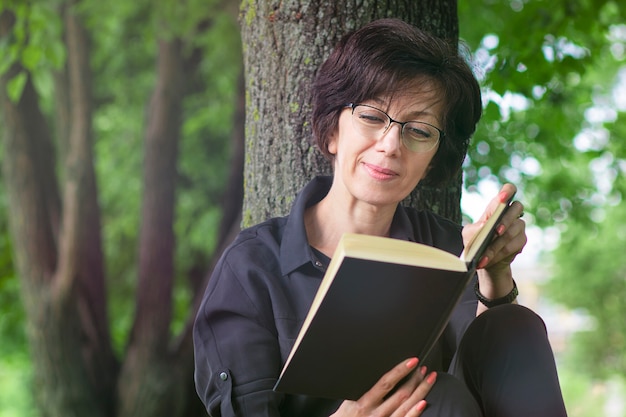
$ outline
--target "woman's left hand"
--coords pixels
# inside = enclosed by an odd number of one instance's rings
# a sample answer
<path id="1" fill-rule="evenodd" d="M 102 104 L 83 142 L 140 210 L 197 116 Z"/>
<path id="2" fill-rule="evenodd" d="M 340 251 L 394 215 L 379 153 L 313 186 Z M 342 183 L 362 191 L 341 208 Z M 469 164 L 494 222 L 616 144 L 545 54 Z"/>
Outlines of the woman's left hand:
<path id="1" fill-rule="evenodd" d="M 525 223 L 521 218 L 523 214 L 523 205 L 516 200 L 504 215 L 500 222 L 496 227 L 496 236 L 485 252 L 478 264 L 478 271 L 480 290 L 485 297 L 492 299 L 502 297 L 509 293 L 513 286 L 513 279 L 510 265 L 515 258 L 523 249 L 527 241 L 525 230 Z M 516 187 L 512 184 L 505 184 L 495 198 L 491 200 L 482 216 L 476 223 L 468 225 L 463 228 L 463 240 L 465 245 L 470 239 L 493 213 L 499 203 L 508 201 L 516 192 Z"/>

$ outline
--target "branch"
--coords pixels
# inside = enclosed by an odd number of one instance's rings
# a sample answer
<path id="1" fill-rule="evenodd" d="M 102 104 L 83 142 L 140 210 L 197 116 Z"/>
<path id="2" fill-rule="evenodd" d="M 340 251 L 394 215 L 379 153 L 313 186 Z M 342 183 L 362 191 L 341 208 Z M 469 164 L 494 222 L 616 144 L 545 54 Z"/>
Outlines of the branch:
<path id="1" fill-rule="evenodd" d="M 87 36 L 77 17 L 70 9 L 64 15 L 66 31 L 68 58 L 68 73 L 70 96 L 70 125 L 68 145 L 64 163 L 65 169 L 65 177 L 63 187 L 63 210 L 59 242 L 59 264 L 55 276 L 56 296 L 66 300 L 76 285 L 79 274 L 80 253 L 86 248 L 82 246 L 92 244 L 84 238 L 87 209 L 90 198 L 88 189 L 94 182 L 91 121 L 92 117 L 92 103 L 88 54 Z"/>
<path id="2" fill-rule="evenodd" d="M 144 187 L 142 201 L 141 224 L 139 240 L 139 279 L 137 291 L 137 308 L 131 343 L 137 342 L 146 348 L 167 343 L 171 318 L 172 291 L 174 275 L 174 244 L 175 240 L 173 226 L 174 219 L 176 166 L 182 114 L 182 103 L 184 96 L 182 90 L 184 75 L 182 68 L 182 61 L 180 41 L 176 40 L 170 41 L 160 40 L 157 67 L 157 83 L 150 102 L 148 123 L 145 141 L 144 171 L 143 175 Z"/>
<path id="3" fill-rule="evenodd" d="M 47 122 L 39 106 L 39 98 L 34 88 L 30 74 L 19 63 L 15 63 L 0 79 L 0 101 L 2 106 L 4 151 L 3 166 L 3 178 L 7 189 L 9 212 L 9 219 L 17 268 L 20 276 L 25 285 L 24 291 L 28 292 L 30 286 L 34 289 L 47 282 L 56 268 L 57 250 L 54 234 L 55 225 L 58 221 L 58 216 L 60 203 L 55 179 L 53 146 Z M 5 92 L 8 80 L 21 73 L 26 73 L 27 78 L 21 96 L 17 102 L 12 102 Z M 0 37 L 5 37 L 11 31 L 15 21 L 14 15 L 5 9 L 0 15 Z"/>

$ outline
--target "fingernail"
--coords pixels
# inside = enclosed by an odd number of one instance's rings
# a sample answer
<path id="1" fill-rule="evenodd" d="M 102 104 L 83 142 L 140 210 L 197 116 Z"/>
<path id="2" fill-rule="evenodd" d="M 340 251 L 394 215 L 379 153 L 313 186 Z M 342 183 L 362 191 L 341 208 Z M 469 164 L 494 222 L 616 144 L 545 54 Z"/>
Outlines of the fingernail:
<path id="1" fill-rule="evenodd" d="M 407 361 L 406 366 L 407 368 L 411 368 L 415 367 L 418 363 L 419 362 L 418 358 L 412 358 Z"/>
<path id="2" fill-rule="evenodd" d="M 488 264 L 489 260 L 489 258 L 485 256 L 480 261 L 477 266 L 478 269 L 482 269 L 483 268 Z"/>
<path id="3" fill-rule="evenodd" d="M 498 235 L 502 235 L 503 234 L 505 230 L 505 226 L 503 225 L 499 225 L 496 230 Z"/>
<path id="4" fill-rule="evenodd" d="M 508 199 L 508 193 L 504 191 L 502 192 L 500 192 L 498 196 L 499 201 L 503 203 L 507 201 Z"/>
<path id="5" fill-rule="evenodd" d="M 420 369 L 420 372 L 423 378 L 425 376 L 427 372 L 427 368 L 426 366 L 422 366 Z"/>
<path id="6" fill-rule="evenodd" d="M 428 403 L 424 400 L 422 400 L 418 402 L 415 408 L 415 410 L 420 412 L 424 410 L 426 408 L 427 404 Z"/>
<path id="7" fill-rule="evenodd" d="M 433 372 L 427 377 L 426 381 L 430 384 L 433 385 L 436 380 L 437 375 L 436 372 Z"/>

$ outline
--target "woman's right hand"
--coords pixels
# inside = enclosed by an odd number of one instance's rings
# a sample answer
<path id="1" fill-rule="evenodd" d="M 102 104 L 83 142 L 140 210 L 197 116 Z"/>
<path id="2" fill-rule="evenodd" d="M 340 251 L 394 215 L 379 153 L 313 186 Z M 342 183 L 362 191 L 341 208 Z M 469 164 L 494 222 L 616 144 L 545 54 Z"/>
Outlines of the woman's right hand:
<path id="1" fill-rule="evenodd" d="M 390 395 L 389 394 L 403 378 L 416 369 L 418 362 L 418 358 L 412 358 L 401 362 L 381 377 L 375 385 L 360 398 L 355 401 L 346 400 L 331 417 L 363 417 L 367 416 L 388 417 L 416 417 L 421 415 L 427 404 L 424 399 L 436 381 L 436 373 L 432 372 L 426 377 L 426 367 L 422 367 L 401 385 Z"/>

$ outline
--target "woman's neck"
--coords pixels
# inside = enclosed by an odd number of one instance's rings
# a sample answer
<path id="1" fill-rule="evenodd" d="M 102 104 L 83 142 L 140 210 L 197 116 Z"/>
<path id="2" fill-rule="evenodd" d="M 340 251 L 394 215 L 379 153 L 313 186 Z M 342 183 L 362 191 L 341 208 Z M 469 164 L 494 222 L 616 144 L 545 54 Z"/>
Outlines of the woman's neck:
<path id="1" fill-rule="evenodd" d="M 305 226 L 309 243 L 313 247 L 330 257 L 332 256 L 341 236 L 345 233 L 355 233 L 382 236 L 388 236 L 392 220 L 397 206 L 378 207 L 359 201 L 351 203 L 334 197 L 332 191 L 317 204 L 308 208 L 305 213 Z"/>

